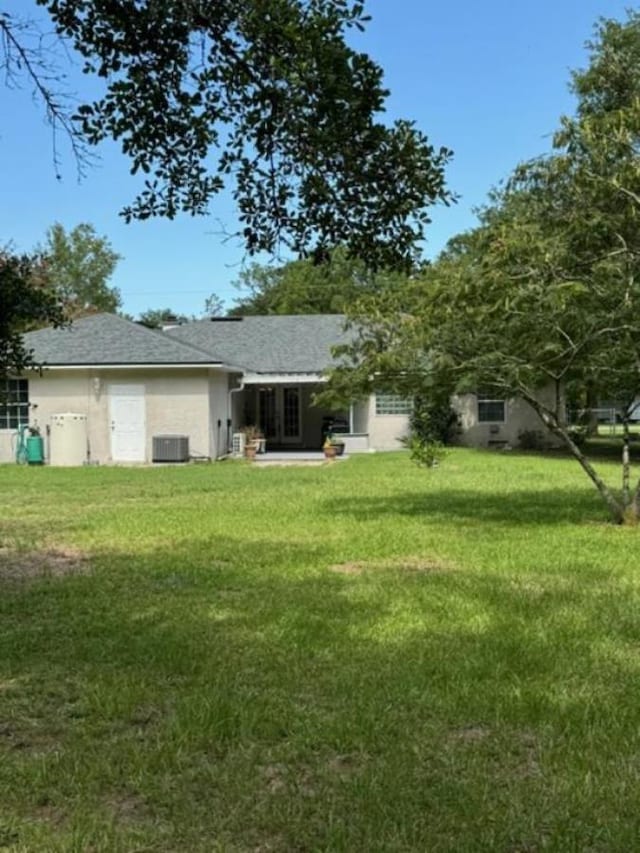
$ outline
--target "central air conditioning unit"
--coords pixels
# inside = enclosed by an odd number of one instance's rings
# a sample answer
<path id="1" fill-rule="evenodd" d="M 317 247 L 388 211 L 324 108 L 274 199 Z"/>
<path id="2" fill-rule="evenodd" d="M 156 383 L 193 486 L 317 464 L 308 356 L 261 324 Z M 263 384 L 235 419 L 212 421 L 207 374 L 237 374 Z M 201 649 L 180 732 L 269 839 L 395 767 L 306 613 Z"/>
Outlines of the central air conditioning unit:
<path id="1" fill-rule="evenodd" d="M 189 461 L 189 437 L 182 435 L 158 435 L 152 437 L 152 462 L 163 462 L 184 463 Z"/>

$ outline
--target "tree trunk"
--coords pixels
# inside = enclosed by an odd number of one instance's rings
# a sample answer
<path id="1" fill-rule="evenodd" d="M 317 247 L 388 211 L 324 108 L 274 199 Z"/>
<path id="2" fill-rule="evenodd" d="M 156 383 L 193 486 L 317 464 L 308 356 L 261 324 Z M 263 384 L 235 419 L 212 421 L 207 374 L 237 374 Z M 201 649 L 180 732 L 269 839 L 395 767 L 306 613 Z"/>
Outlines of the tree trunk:
<path id="1" fill-rule="evenodd" d="M 624 507 L 618 502 L 606 484 L 601 478 L 586 457 L 572 439 L 566 428 L 559 422 L 552 412 L 538 402 L 534 397 L 526 393 L 523 395 L 544 423 L 554 434 L 560 438 L 594 484 L 607 507 L 612 520 L 616 524 L 624 524 L 625 516 Z"/>
<path id="2" fill-rule="evenodd" d="M 623 435 L 622 458 L 622 499 L 625 512 L 629 510 L 631 501 L 630 490 L 630 446 L 629 423 L 626 412 L 623 421 Z"/>
<path id="3" fill-rule="evenodd" d="M 630 511 L 630 515 L 636 522 L 640 517 L 640 478 L 635 488 Z"/>
<path id="4" fill-rule="evenodd" d="M 597 402 L 597 398 L 593 389 L 589 387 L 587 390 L 586 399 L 586 415 L 585 420 L 586 432 L 588 436 L 593 436 L 598 434 L 598 416 L 594 409 Z"/>

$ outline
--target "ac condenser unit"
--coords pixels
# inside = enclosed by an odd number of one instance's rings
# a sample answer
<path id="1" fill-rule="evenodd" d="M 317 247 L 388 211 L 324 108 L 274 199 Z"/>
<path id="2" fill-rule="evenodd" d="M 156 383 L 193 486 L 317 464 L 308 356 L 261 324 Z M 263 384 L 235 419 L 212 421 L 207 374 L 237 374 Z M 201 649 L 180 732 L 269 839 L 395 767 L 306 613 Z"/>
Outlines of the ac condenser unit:
<path id="1" fill-rule="evenodd" d="M 189 437 L 182 435 L 159 435 L 152 438 L 152 462 L 166 462 L 183 463 L 189 461 Z"/>

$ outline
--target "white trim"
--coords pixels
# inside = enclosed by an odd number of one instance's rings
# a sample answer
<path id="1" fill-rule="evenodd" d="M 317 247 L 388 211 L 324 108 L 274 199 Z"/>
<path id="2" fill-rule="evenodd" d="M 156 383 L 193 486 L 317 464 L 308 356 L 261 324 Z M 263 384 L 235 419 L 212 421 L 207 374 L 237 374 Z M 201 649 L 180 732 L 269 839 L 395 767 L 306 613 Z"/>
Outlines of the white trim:
<path id="1" fill-rule="evenodd" d="M 284 373 L 260 373 L 244 372 L 243 385 L 252 384 L 266 385 L 273 384 L 281 384 L 292 385 L 318 383 L 327 381 L 327 378 L 317 373 L 292 373 L 288 374 Z"/>
<path id="2" fill-rule="evenodd" d="M 201 368 L 205 369 L 214 368 L 225 371 L 232 372 L 240 372 L 236 369 L 218 362 L 212 362 L 210 363 L 197 363 L 181 364 L 171 363 L 159 364 L 155 363 L 151 364 L 90 364 L 68 365 L 54 365 L 44 364 L 39 367 L 38 366 L 28 369 L 37 372 L 48 370 L 128 370 L 133 369 L 137 370 L 160 369 L 188 369 Z"/>

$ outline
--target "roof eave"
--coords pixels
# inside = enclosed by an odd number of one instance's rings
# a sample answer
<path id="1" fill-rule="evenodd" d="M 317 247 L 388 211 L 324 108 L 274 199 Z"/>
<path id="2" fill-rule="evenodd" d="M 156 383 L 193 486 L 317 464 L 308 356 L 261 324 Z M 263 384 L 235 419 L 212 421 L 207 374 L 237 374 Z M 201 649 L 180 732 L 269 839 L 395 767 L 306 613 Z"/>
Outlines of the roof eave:
<path id="1" fill-rule="evenodd" d="M 262 373 L 251 371 L 245 371 L 243 378 L 244 384 L 309 384 L 322 382 L 326 382 L 327 378 L 320 372 L 305 372 L 301 371 L 295 372 L 268 372 Z"/>
<path id="2" fill-rule="evenodd" d="M 30 369 L 35 370 L 65 370 L 98 369 L 119 370 L 142 369 L 164 369 L 168 368 L 175 369 L 212 368 L 234 371 L 222 362 L 193 362 L 187 363 L 165 362 L 141 362 L 133 363 L 111 362 L 99 363 L 95 362 L 77 363 L 66 363 L 45 362 L 33 365 Z"/>

